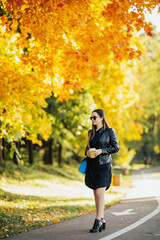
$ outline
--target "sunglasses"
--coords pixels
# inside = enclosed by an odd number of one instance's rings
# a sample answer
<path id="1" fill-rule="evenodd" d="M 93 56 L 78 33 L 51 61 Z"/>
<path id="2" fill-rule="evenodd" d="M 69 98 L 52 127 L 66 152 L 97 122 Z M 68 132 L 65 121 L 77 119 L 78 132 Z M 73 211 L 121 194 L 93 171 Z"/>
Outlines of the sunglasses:
<path id="1" fill-rule="evenodd" d="M 92 116 L 94 117 L 90 117 L 90 121 L 91 120 L 93 119 L 94 120 L 97 120 L 95 119 L 99 116 Z"/>

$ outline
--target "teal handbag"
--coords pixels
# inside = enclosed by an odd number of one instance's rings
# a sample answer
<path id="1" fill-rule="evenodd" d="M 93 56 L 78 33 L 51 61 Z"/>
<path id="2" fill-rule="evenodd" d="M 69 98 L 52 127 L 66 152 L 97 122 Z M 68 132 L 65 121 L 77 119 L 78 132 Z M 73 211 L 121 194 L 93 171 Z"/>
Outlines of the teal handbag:
<path id="1" fill-rule="evenodd" d="M 80 172 L 84 174 L 85 172 L 86 174 L 87 161 L 87 156 L 82 162 L 78 170 Z"/>

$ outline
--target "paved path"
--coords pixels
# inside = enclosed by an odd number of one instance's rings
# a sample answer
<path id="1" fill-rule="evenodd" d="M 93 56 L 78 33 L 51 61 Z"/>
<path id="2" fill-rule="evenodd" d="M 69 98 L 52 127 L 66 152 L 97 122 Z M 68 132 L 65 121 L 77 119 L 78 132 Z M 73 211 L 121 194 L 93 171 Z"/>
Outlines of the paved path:
<path id="1" fill-rule="evenodd" d="M 160 239 L 160 168 L 153 168 L 151 169 L 145 169 L 140 171 L 136 171 L 132 177 L 132 187 L 128 193 L 125 199 L 119 203 L 109 208 L 105 212 L 105 217 L 107 224 L 107 229 L 99 233 L 94 234 L 89 232 L 89 230 L 92 226 L 95 217 L 95 213 L 85 215 L 72 219 L 59 223 L 44 227 L 34 230 L 6 238 L 7 239 L 18 240 L 63 240 L 89 240 L 109 240 L 113 239 L 122 240 L 156 240 Z"/>

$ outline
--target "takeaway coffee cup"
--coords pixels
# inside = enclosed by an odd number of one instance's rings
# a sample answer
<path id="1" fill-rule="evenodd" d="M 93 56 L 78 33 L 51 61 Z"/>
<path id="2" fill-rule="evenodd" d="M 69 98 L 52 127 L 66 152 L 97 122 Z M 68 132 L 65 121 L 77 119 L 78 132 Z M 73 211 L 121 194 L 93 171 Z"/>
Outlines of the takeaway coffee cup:
<path id="1" fill-rule="evenodd" d="M 97 149 L 95 148 L 91 148 L 89 149 L 91 157 L 91 158 L 95 158 L 94 151 Z"/>

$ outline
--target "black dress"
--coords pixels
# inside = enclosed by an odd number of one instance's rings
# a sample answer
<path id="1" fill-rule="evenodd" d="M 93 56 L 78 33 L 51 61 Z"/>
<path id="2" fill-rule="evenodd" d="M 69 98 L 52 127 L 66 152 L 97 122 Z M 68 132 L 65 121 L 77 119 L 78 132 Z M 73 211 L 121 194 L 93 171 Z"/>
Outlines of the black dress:
<path id="1" fill-rule="evenodd" d="M 112 179 L 112 172 L 111 163 L 106 163 L 102 165 L 99 164 L 99 156 L 98 156 L 94 158 L 87 158 L 87 166 L 85 178 L 85 185 L 94 190 L 98 188 L 106 187 L 106 190 L 109 189 Z M 99 140 L 100 136 L 103 132 L 103 130 L 100 135 L 100 128 L 98 131 L 95 131 L 95 136 L 91 139 L 90 140 L 90 148 L 94 148 L 99 149 Z"/>

